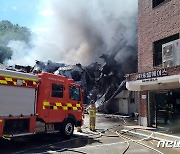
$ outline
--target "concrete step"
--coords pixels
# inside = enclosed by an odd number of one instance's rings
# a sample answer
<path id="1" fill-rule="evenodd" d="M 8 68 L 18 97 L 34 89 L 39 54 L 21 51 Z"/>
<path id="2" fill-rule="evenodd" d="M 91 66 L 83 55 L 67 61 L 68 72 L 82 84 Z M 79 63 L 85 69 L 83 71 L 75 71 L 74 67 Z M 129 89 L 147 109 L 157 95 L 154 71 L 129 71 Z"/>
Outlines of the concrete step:
<path id="1" fill-rule="evenodd" d="M 157 132 L 156 133 L 156 128 L 147 127 L 139 126 L 124 126 L 124 130 L 123 128 L 122 132 L 128 135 L 133 136 L 139 138 L 148 138 L 148 137 L 152 138 L 156 140 L 167 140 L 176 141 L 180 141 L 180 137 L 178 136 L 171 135 L 163 133 Z"/>

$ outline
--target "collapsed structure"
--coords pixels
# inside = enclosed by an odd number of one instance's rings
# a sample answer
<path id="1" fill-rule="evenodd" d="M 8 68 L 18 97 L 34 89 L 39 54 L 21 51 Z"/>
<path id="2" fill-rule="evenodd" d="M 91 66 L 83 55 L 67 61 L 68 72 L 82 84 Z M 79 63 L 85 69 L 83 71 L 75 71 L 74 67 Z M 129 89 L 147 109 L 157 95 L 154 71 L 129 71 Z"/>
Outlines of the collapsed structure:
<path id="1" fill-rule="evenodd" d="M 124 89 L 125 89 L 125 79 L 124 75 L 128 73 L 133 72 L 136 70 L 136 57 L 134 53 L 135 53 L 136 49 L 135 50 L 132 46 L 128 45 L 126 40 L 124 39 L 120 39 L 116 44 L 111 51 L 108 52 L 111 54 L 103 54 L 98 58 L 102 58 L 104 60 L 104 64 L 100 64 L 97 62 L 93 63 L 88 66 L 82 66 L 80 63 L 75 65 L 67 65 L 63 63 L 55 63 L 49 60 L 48 59 L 47 63 L 40 61 L 36 61 L 36 63 L 32 70 L 34 73 L 41 72 L 47 72 L 62 75 L 67 77 L 68 78 L 72 78 L 75 82 L 75 83 L 79 84 L 83 87 L 84 93 L 84 103 L 87 104 L 91 101 L 89 100 L 93 100 L 95 101 L 97 106 L 101 111 L 106 112 L 110 112 L 108 107 L 109 105 L 112 101 L 114 97 L 118 94 Z M 122 56 L 124 51 L 130 51 L 135 52 L 133 53 L 123 57 L 125 59 L 122 61 L 118 60 L 122 58 L 119 54 L 120 52 Z M 126 54 L 125 52 L 124 55 Z"/>
<path id="2" fill-rule="evenodd" d="M 68 78 L 73 78 L 74 82 L 82 86 L 84 91 L 84 103 L 89 105 L 90 100 L 94 100 L 99 110 L 105 112 L 114 112 L 109 110 L 109 106 L 113 101 L 116 96 L 123 90 L 125 89 L 125 74 L 131 73 L 136 71 L 136 60 L 137 62 L 136 55 L 136 48 L 128 44 L 128 43 L 123 37 L 118 40 L 115 44 L 113 48 L 108 51 L 104 52 L 99 58 L 103 59 L 104 63 L 95 62 L 87 66 L 82 66 L 80 63 L 75 65 L 67 65 L 63 63 L 56 63 L 49 60 L 46 62 L 40 61 L 36 61 L 35 67 L 15 65 L 15 67 L 10 67 L 7 69 L 23 72 L 29 72 L 38 73 L 45 72 L 52 73 L 58 75 L 62 75 Z"/>

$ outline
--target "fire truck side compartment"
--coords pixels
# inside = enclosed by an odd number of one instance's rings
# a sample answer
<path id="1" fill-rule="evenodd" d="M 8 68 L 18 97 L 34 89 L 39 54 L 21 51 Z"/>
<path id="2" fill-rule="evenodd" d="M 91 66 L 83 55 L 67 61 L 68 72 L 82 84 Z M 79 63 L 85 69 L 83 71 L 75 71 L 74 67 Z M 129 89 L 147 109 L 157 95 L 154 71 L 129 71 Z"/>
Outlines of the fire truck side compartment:
<path id="1" fill-rule="evenodd" d="M 35 94 L 36 92 L 34 88 L 30 88 L 20 87 L 10 86 L 0 85 L 0 116 L 7 116 L 12 115 L 10 116 L 30 115 L 34 115 L 35 111 L 34 110 L 36 96 Z"/>
<path id="2" fill-rule="evenodd" d="M 30 122 L 29 124 L 29 119 L 7 119 L 9 120 L 5 120 L 4 130 L 4 134 L 13 134 L 27 132 L 29 131 L 29 126 Z"/>

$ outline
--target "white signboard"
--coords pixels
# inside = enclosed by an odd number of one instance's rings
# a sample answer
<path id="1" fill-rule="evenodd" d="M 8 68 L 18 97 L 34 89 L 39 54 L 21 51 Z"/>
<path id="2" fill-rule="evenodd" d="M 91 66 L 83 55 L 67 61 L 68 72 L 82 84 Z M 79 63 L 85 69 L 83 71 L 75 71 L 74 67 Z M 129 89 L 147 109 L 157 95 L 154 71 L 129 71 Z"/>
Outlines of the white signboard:
<path id="1" fill-rule="evenodd" d="M 146 95 L 142 95 L 142 99 L 145 100 L 147 96 Z"/>

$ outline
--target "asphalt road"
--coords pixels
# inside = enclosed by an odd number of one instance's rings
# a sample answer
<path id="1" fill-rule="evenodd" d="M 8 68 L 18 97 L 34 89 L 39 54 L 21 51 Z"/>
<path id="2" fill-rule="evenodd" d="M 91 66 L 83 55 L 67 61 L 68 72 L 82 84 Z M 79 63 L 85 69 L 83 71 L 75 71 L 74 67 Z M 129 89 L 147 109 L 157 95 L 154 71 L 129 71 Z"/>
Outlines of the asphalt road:
<path id="1" fill-rule="evenodd" d="M 170 153 L 174 154 L 178 152 L 178 149 L 173 150 L 171 149 L 166 150 L 166 149 L 156 149 L 157 142 L 152 140 L 148 141 L 140 141 L 140 144 L 132 141 L 132 140 L 139 140 L 132 138 L 126 138 L 130 137 L 118 134 L 123 127 L 122 125 L 131 123 L 134 121 L 130 121 L 127 117 L 125 121 L 121 118 L 113 117 L 105 115 L 98 115 L 96 123 L 97 127 L 96 126 L 97 131 L 93 132 L 89 131 L 88 126 L 88 114 L 85 117 L 85 123 L 82 128 L 83 132 L 81 133 L 75 132 L 71 139 L 67 140 L 62 139 L 59 134 L 45 134 L 32 136 L 19 138 L 11 141 L 5 140 L 0 140 L 0 154 L 21 154 L 25 153 L 26 154 L 31 153 L 42 154 L 57 153 L 74 154 L 78 153 L 83 154 L 118 154 L 125 153 L 129 154 L 134 153 L 152 154 L 161 153 Z"/>

